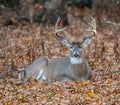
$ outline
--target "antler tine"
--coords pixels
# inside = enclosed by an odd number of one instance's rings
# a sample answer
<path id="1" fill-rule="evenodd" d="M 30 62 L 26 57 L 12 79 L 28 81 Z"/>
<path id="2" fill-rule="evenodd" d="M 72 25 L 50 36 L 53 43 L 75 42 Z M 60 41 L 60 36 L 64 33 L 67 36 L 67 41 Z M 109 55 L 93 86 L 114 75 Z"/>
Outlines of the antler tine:
<path id="1" fill-rule="evenodd" d="M 94 36 L 96 33 L 96 23 L 94 18 L 92 17 L 90 18 L 92 19 L 91 23 L 87 23 L 91 26 L 92 29 L 90 30 L 88 30 L 86 31 L 93 32 L 93 35 L 91 35 L 91 37 Z"/>
<path id="2" fill-rule="evenodd" d="M 60 37 L 58 34 L 58 33 L 63 31 L 67 28 L 66 27 L 61 29 L 58 28 L 59 24 L 59 23 L 61 20 L 61 18 L 59 16 L 55 25 L 55 34 Z"/>

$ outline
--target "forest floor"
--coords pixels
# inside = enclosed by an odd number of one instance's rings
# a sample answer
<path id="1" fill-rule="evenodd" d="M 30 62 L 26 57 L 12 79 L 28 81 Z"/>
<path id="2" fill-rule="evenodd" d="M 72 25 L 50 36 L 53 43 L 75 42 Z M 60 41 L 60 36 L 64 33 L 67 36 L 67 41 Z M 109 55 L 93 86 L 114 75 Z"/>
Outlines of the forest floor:
<path id="1" fill-rule="evenodd" d="M 85 82 L 61 82 L 57 81 L 53 82 L 43 81 L 39 80 L 39 81 L 35 80 L 27 81 L 29 80 L 18 81 L 18 69 L 22 67 L 27 64 L 29 64 L 37 58 L 41 56 L 47 56 L 50 58 L 55 57 L 59 57 L 68 56 L 68 49 L 67 49 L 61 45 L 59 40 L 55 35 L 54 25 L 50 25 L 44 26 L 37 23 L 32 23 L 32 24 L 25 22 L 19 23 L 19 22 L 12 25 L 4 26 L 0 25 L 0 57 L 1 55 L 0 62 L 0 71 L 2 75 L 4 75 L 4 79 L 0 79 L 0 104 L 3 105 L 61 105 L 120 105 L 120 72 L 111 73 L 104 75 L 109 72 L 119 71 L 120 69 L 120 23 L 118 23 L 107 21 L 102 21 L 100 26 L 96 17 L 97 33 L 93 39 L 90 45 L 86 48 L 85 47 L 86 57 L 89 62 L 89 64 L 93 72 L 92 80 Z M 71 41 L 75 41 L 78 38 L 80 42 L 85 36 L 89 36 L 90 33 L 86 33 L 85 29 L 89 29 L 89 25 L 82 21 L 78 19 L 72 24 L 68 26 L 66 31 L 71 34 L 67 35 Z M 95 74 L 97 74 L 104 74 L 101 76 Z M 6 70 L 7 73 L 3 74 Z"/>

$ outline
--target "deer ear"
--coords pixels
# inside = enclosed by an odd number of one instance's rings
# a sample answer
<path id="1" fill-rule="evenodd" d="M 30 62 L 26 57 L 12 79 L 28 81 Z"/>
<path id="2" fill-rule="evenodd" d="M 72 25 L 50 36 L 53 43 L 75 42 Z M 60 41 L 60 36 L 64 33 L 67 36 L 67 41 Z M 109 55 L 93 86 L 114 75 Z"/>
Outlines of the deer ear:
<path id="1" fill-rule="evenodd" d="M 62 39 L 61 42 L 61 44 L 67 47 L 70 47 L 70 42 L 68 40 L 64 39 Z"/>
<path id="2" fill-rule="evenodd" d="M 84 46 L 82 47 L 87 47 L 91 42 L 92 41 L 92 37 L 88 37 L 90 38 L 85 39 L 82 44 Z"/>

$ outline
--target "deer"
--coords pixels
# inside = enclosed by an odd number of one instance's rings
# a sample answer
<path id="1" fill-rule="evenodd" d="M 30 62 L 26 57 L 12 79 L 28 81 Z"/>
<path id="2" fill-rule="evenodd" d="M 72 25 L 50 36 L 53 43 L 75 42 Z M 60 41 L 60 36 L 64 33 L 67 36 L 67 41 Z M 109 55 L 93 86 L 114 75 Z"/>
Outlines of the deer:
<path id="1" fill-rule="evenodd" d="M 31 79 L 31 78 L 39 80 L 47 80 L 64 81 L 85 81 L 90 80 L 90 79 L 92 75 L 92 71 L 85 56 L 85 54 L 84 47 L 88 46 L 90 43 L 93 37 L 96 33 L 96 23 L 94 18 L 92 16 L 91 19 L 91 23 L 89 23 L 91 29 L 89 30 L 91 35 L 83 40 L 82 42 L 70 42 L 69 39 L 66 38 L 60 34 L 61 32 L 65 31 L 66 28 L 59 28 L 59 24 L 61 20 L 62 19 L 58 18 L 56 23 L 55 26 L 55 34 L 60 40 L 61 44 L 69 49 L 69 55 L 68 57 L 54 58 L 49 59 L 46 57 L 42 57 L 38 58 L 31 64 L 26 66 L 25 70 L 21 71 L 23 72 L 19 74 L 19 79 L 27 78 Z"/>

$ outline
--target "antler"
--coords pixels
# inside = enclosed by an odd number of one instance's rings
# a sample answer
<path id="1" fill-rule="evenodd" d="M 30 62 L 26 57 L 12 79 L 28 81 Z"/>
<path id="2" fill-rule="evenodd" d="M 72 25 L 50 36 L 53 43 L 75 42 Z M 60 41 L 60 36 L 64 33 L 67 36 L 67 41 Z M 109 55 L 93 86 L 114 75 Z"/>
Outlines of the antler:
<path id="1" fill-rule="evenodd" d="M 92 32 L 93 34 L 90 35 L 90 36 L 84 39 L 82 42 L 84 46 L 87 46 L 88 44 L 90 44 L 91 41 L 92 41 L 92 37 L 95 36 L 96 33 L 96 22 L 95 22 L 95 19 L 92 16 L 91 19 L 92 21 L 90 23 L 88 23 L 90 26 L 92 28 L 86 31 Z M 60 39 L 63 39 L 61 41 L 63 45 L 68 45 L 68 43 L 71 43 L 69 42 L 69 38 L 67 38 L 67 36 L 62 36 L 62 35 L 60 35 L 60 32 L 65 32 L 64 30 L 66 29 L 66 27 L 65 28 L 61 28 L 61 29 L 57 27 L 59 26 L 59 23 L 61 20 L 60 17 L 57 19 L 56 25 L 55 25 L 55 33 L 57 37 L 59 37 Z M 66 38 L 65 37 L 66 37 Z"/>
<path id="2" fill-rule="evenodd" d="M 87 23 L 91 26 L 91 29 L 86 31 L 93 32 L 93 33 L 90 37 L 97 35 L 96 34 L 96 23 L 94 18 L 92 16 L 91 19 L 92 20 L 91 23 Z"/>
<path id="3" fill-rule="evenodd" d="M 90 44 L 91 40 L 92 42 L 92 37 L 96 35 L 96 23 L 94 18 L 92 16 L 91 19 L 92 21 L 89 23 L 88 23 L 90 26 L 92 28 L 86 31 L 90 32 L 94 32 L 93 33 L 82 41 L 83 45 L 86 46 L 89 44 Z"/>
<path id="4" fill-rule="evenodd" d="M 66 29 L 66 27 L 64 28 L 60 28 L 62 29 L 58 28 L 59 24 L 60 20 L 61 22 L 60 16 L 57 20 L 55 27 L 55 33 L 58 38 L 60 38 L 60 43 L 61 41 L 62 45 L 64 45 L 68 47 L 69 47 L 70 44 L 68 43 L 70 43 L 69 38 L 68 39 L 66 35 L 64 36 L 60 35 L 60 32 L 64 32 L 64 34 L 66 34 L 64 30 Z"/>
<path id="5" fill-rule="evenodd" d="M 67 27 L 60 29 L 58 28 L 59 24 L 59 23 L 61 20 L 61 18 L 59 16 L 55 25 L 55 33 L 57 36 L 62 38 L 62 36 L 60 36 L 59 32 L 63 32 L 66 28 Z"/>

